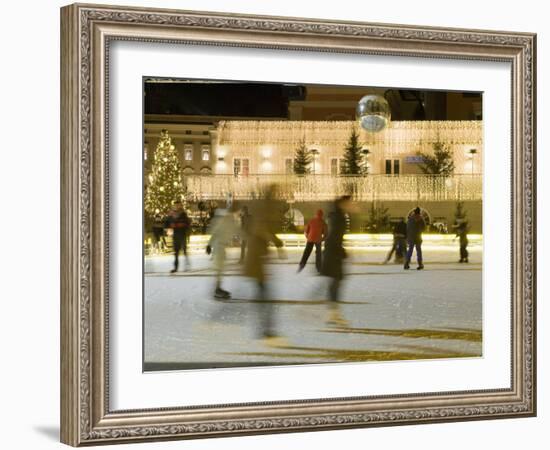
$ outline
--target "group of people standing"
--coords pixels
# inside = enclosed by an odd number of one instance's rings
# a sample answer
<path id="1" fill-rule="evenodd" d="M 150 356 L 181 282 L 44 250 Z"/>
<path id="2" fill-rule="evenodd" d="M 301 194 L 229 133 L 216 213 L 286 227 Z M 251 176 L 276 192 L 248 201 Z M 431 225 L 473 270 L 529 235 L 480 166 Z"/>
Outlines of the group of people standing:
<path id="1" fill-rule="evenodd" d="M 329 215 L 329 225 L 323 220 L 323 210 L 318 210 L 315 217 L 310 220 L 305 227 L 306 245 L 299 264 L 298 273 L 303 270 L 312 252 L 314 246 L 316 250 L 316 257 L 315 262 L 317 270 L 320 274 L 325 274 L 327 265 L 331 264 L 334 256 L 338 256 L 340 253 L 345 254 L 342 243 L 345 226 L 345 216 L 340 217 L 340 213 L 345 214 L 347 200 L 343 198 L 336 202 L 334 210 Z M 383 263 L 388 263 L 395 252 L 397 262 L 404 263 L 404 269 L 409 270 L 413 254 L 416 250 L 417 264 L 417 270 L 424 270 L 422 247 L 422 235 L 426 228 L 426 223 L 418 206 L 406 220 L 402 218 L 393 226 L 393 245 Z M 453 226 L 456 230 L 456 236 L 460 238 L 460 263 L 468 262 L 467 239 L 468 226 L 466 221 L 462 221 Z M 334 253 L 333 241 L 338 242 L 342 247 L 342 251 Z M 322 245 L 325 241 L 325 253 L 322 252 Z"/>

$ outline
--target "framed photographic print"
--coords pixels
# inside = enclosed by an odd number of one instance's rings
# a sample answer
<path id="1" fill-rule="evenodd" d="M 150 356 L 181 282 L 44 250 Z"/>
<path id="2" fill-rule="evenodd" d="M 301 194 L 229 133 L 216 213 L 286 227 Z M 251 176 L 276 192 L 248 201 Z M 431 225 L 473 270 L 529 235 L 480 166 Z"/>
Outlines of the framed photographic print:
<path id="1" fill-rule="evenodd" d="M 61 440 L 73 446 L 144 441 L 531 416 L 536 413 L 535 284 L 535 133 L 536 38 L 534 34 L 393 25 L 75 4 L 61 9 L 62 167 Z"/>

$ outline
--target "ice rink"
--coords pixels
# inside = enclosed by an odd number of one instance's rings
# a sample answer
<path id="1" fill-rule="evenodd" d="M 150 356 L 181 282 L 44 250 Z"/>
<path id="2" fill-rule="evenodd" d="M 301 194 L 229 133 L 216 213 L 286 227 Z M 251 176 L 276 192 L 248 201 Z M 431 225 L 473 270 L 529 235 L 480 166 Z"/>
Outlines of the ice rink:
<path id="1" fill-rule="evenodd" d="M 350 250 L 346 263 L 339 310 L 345 322 L 339 325 L 327 324 L 330 312 L 327 302 L 327 278 L 317 275 L 312 254 L 306 268 L 297 274 L 298 263 L 302 250 L 297 248 L 287 250 L 287 259 L 278 259 L 276 251 L 271 253 L 266 266 L 269 273 L 269 302 L 278 334 L 285 338 L 275 346 L 258 339 L 257 328 L 260 311 L 265 305 L 258 301 L 254 284 L 241 274 L 237 249 L 230 249 L 223 287 L 232 293 L 232 299 L 225 301 L 215 300 L 213 296 L 215 279 L 210 258 L 205 254 L 192 254 L 190 270 L 169 274 L 174 257 L 168 255 L 147 257 L 145 261 L 144 294 L 144 370 L 167 370 L 215 367 L 399 360 L 482 356 L 482 252 L 480 247 L 470 248 L 470 263 L 458 264 L 458 248 L 426 247 L 424 251 L 425 270 L 417 271 L 414 257 L 409 271 L 394 263 L 382 264 L 388 249 Z"/>

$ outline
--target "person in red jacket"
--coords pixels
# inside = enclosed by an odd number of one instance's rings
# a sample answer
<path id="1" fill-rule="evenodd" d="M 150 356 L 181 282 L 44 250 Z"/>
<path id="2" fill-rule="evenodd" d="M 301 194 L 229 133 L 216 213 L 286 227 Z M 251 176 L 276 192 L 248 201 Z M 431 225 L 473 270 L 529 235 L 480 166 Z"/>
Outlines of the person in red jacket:
<path id="1" fill-rule="evenodd" d="M 316 250 L 316 260 L 315 260 L 317 271 L 321 273 L 322 261 L 322 254 L 321 243 L 326 238 L 328 230 L 326 222 L 323 219 L 323 211 L 318 209 L 316 216 L 310 220 L 306 226 L 304 231 L 307 241 L 299 266 L 298 272 L 302 271 L 305 266 L 314 246 Z"/>

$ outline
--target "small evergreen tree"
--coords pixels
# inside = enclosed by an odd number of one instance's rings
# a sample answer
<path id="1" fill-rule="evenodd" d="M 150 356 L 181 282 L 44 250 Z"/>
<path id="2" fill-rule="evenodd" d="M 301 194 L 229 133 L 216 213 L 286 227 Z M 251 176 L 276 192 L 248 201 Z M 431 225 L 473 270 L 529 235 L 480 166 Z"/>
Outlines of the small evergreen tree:
<path id="1" fill-rule="evenodd" d="M 312 156 L 305 143 L 305 140 L 301 140 L 295 152 L 293 163 L 293 170 L 295 174 L 302 175 L 310 173 L 310 165 L 312 161 Z"/>
<path id="2" fill-rule="evenodd" d="M 423 163 L 419 166 L 424 174 L 449 176 L 453 174 L 455 168 L 454 164 L 452 151 L 446 145 L 438 141 L 433 144 L 433 155 L 421 152 L 416 153 L 423 158 Z"/>
<path id="3" fill-rule="evenodd" d="M 344 163 L 341 169 L 341 173 L 345 175 L 357 175 L 366 173 L 366 168 L 363 164 L 362 149 L 359 143 L 359 134 L 354 126 L 353 127 L 347 144 L 344 150 Z"/>
<path id="4" fill-rule="evenodd" d="M 166 215 L 176 200 L 183 201 L 185 192 L 181 176 L 181 167 L 176 150 L 167 131 L 162 129 L 160 139 L 155 150 L 153 163 L 151 168 L 151 172 L 148 177 L 149 182 L 145 194 L 145 210 L 150 216 L 154 216 L 155 214 Z"/>
<path id="5" fill-rule="evenodd" d="M 388 231 L 390 228 L 390 217 L 388 213 L 388 209 L 382 204 L 378 206 L 373 201 L 370 207 L 366 224 L 367 231 L 374 233 L 380 233 Z"/>

